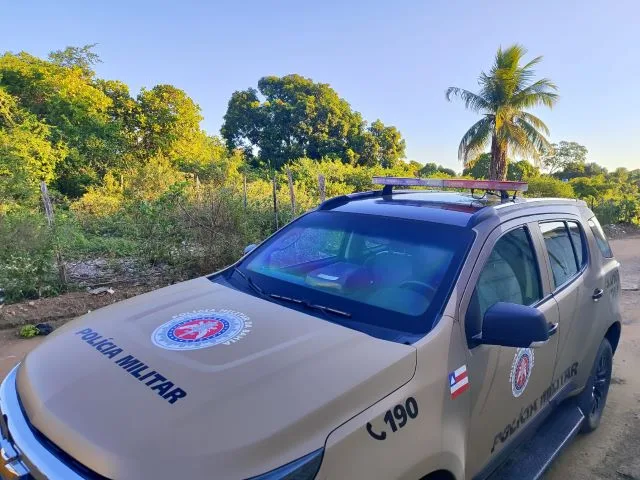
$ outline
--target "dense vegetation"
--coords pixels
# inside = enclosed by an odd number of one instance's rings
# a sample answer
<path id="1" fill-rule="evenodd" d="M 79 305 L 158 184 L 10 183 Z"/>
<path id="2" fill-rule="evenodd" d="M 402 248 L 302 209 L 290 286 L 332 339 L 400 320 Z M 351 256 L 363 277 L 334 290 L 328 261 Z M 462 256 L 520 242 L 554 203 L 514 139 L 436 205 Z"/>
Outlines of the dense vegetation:
<path id="1" fill-rule="evenodd" d="M 67 286 L 56 266 L 56 258 L 68 261 L 86 257 L 133 258 L 138 262 L 167 265 L 177 277 L 209 272 L 236 259 L 246 244 L 259 240 L 290 219 L 316 205 L 322 196 L 317 176 L 324 175 L 327 197 L 371 188 L 372 175 L 450 177 L 457 173 L 436 163 L 423 164 L 405 159 L 405 143 L 399 131 L 379 120 L 369 123 L 330 87 L 297 75 L 261 78 L 256 87 L 235 92 L 230 99 L 220 137 L 202 131 L 200 107 L 183 91 L 171 85 L 157 85 L 133 95 L 122 81 L 98 79 L 92 67 L 100 61 L 90 46 L 52 52 L 46 61 L 23 52 L 0 55 L 0 283 L 10 300 L 56 293 Z M 546 147 L 539 168 L 525 160 L 510 161 L 504 156 L 507 178 L 529 181 L 531 195 L 580 197 L 587 200 L 605 223 L 640 221 L 639 170 L 609 172 L 595 163 L 586 163 L 586 148 L 569 141 Z M 493 156 L 476 149 L 465 165 L 463 176 L 487 178 Z M 48 186 L 56 219 L 50 226 L 43 213 L 41 182 Z M 279 219 L 274 217 L 273 182 L 275 177 Z"/>

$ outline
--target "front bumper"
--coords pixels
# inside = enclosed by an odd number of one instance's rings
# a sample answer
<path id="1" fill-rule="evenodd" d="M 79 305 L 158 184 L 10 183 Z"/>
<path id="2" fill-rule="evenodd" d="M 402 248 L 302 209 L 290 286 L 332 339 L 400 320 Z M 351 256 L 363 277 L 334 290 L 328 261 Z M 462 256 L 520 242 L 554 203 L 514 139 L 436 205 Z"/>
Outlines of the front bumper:
<path id="1" fill-rule="evenodd" d="M 33 432 L 24 414 L 20 404 L 16 388 L 17 366 L 9 374 L 0 386 L 0 479 L 5 480 L 58 479 L 71 480 L 80 480 L 84 479 L 77 472 L 70 468 L 40 442 Z"/>

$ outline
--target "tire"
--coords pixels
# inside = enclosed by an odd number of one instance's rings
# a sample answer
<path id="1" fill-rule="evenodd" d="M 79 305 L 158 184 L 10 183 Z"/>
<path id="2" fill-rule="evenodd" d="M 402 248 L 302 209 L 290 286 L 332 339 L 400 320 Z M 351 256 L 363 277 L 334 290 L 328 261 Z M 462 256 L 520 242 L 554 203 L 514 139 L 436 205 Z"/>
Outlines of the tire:
<path id="1" fill-rule="evenodd" d="M 590 433 L 598 428 L 606 403 L 611 380 L 613 356 L 612 346 L 605 337 L 600 344 L 591 372 L 584 390 L 580 395 L 578 401 L 579 406 L 585 416 L 581 429 L 581 433 Z"/>

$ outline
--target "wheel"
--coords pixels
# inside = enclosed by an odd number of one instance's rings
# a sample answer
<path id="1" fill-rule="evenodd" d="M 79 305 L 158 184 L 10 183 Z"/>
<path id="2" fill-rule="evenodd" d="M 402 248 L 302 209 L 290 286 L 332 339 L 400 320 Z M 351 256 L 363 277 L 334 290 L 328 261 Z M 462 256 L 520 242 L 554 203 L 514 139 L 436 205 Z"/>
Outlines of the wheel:
<path id="1" fill-rule="evenodd" d="M 582 433 L 588 433 L 594 431 L 599 426 L 603 411 L 605 407 L 611 379 L 613 354 L 611 345 L 607 339 L 603 339 L 598 350 L 594 364 L 591 373 L 584 390 L 580 395 L 579 400 L 579 405 L 585 417 L 581 430 Z"/>

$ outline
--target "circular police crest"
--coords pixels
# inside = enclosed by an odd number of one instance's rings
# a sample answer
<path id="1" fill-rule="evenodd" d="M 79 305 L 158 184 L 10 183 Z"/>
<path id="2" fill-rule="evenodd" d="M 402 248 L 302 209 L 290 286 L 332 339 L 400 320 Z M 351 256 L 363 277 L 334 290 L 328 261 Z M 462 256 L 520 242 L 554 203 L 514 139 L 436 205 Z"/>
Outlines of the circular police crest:
<path id="1" fill-rule="evenodd" d="M 151 337 L 153 344 L 164 349 L 181 351 L 201 349 L 221 344 L 228 345 L 236 342 L 245 336 L 251 329 L 252 323 L 247 316 L 241 313 L 229 310 L 200 310 L 191 312 L 178 314 L 169 321 L 156 328 Z"/>
<path id="2" fill-rule="evenodd" d="M 519 348 L 516 353 L 512 365 L 510 376 L 510 381 L 512 389 L 512 393 L 514 397 L 519 397 L 525 390 L 534 365 L 534 353 L 532 349 L 528 348 Z"/>

